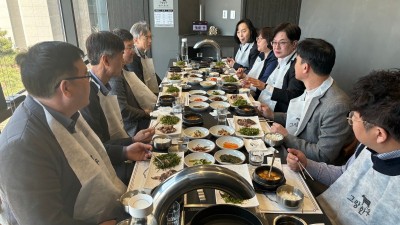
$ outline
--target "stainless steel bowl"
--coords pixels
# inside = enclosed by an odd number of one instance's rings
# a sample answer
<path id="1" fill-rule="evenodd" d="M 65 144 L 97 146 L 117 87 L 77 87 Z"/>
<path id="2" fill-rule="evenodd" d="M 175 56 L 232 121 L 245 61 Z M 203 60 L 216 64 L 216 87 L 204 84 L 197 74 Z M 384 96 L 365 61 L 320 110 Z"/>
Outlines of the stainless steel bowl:
<path id="1" fill-rule="evenodd" d="M 169 136 L 165 135 L 158 135 L 153 138 L 153 145 L 155 149 L 160 150 L 166 150 L 171 146 L 172 140 Z"/>
<path id="2" fill-rule="evenodd" d="M 140 193 L 143 194 L 145 194 L 145 192 L 140 190 L 131 190 L 133 191 L 129 191 L 125 193 L 121 196 L 119 200 L 124 207 L 124 210 L 128 213 L 129 213 L 129 209 L 128 202 L 130 198 Z"/>
<path id="3" fill-rule="evenodd" d="M 280 215 L 276 217 L 275 218 L 273 221 L 273 225 L 290 225 L 288 224 L 295 225 L 307 225 L 307 223 L 305 221 L 298 217 L 290 215 Z"/>
<path id="4" fill-rule="evenodd" d="M 281 145 L 282 144 L 284 140 L 284 136 L 282 134 L 270 132 L 265 134 L 264 139 L 265 143 L 272 147 L 276 147 Z"/>
<path id="5" fill-rule="evenodd" d="M 276 199 L 279 204 L 287 208 L 294 209 L 300 207 L 302 203 L 304 198 L 304 195 L 301 191 L 301 190 L 290 185 L 283 185 L 279 187 L 278 188 L 276 192 Z"/>

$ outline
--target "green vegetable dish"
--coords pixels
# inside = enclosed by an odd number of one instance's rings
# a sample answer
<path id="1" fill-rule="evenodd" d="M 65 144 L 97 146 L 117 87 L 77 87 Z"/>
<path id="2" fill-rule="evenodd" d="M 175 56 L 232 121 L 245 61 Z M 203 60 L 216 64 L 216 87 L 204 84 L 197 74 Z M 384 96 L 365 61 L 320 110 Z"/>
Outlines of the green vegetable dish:
<path id="1" fill-rule="evenodd" d="M 223 78 L 225 82 L 237 82 L 238 81 L 235 77 L 231 76 L 227 76 Z"/>
<path id="2" fill-rule="evenodd" d="M 245 201 L 244 200 L 235 198 L 228 194 L 223 192 L 220 192 L 221 196 L 225 202 L 226 203 L 241 204 Z"/>
<path id="3" fill-rule="evenodd" d="M 239 132 L 240 134 L 248 136 L 254 136 L 259 134 L 260 132 L 261 131 L 257 128 L 245 127 L 241 128 L 240 127 Z"/>
<path id="4" fill-rule="evenodd" d="M 233 101 L 233 106 L 241 106 L 248 105 L 248 102 L 244 99 L 240 99 L 236 100 L 234 103 Z"/>
<path id="5" fill-rule="evenodd" d="M 172 74 L 169 79 L 172 80 L 180 80 L 181 79 L 181 75 L 179 74 Z M 178 90 L 179 92 L 179 89 Z"/>
<path id="6" fill-rule="evenodd" d="M 200 165 L 207 165 L 211 164 L 211 162 L 205 159 L 192 159 L 194 160 L 190 160 L 188 161 L 193 163 L 193 166 Z"/>
<path id="7" fill-rule="evenodd" d="M 181 161 L 181 157 L 179 156 L 175 153 L 169 153 L 167 154 L 163 154 L 158 156 L 154 156 L 155 158 L 153 162 L 154 162 L 154 164 L 157 168 L 158 169 L 166 169 L 174 167 L 178 165 Z"/>
<path id="8" fill-rule="evenodd" d="M 177 61 L 176 64 L 176 66 L 183 67 L 185 67 L 186 63 L 185 65 L 185 61 Z"/>
<path id="9" fill-rule="evenodd" d="M 242 162 L 242 159 L 236 156 L 231 155 L 227 154 L 222 155 L 220 156 L 220 160 L 223 162 L 225 162 L 233 164 L 238 164 Z"/>
<path id="10" fill-rule="evenodd" d="M 161 124 L 166 125 L 173 125 L 177 124 L 180 120 L 180 118 L 176 116 L 170 115 L 167 115 L 163 116 L 160 120 Z"/>
<path id="11" fill-rule="evenodd" d="M 166 91 L 166 92 L 170 93 L 179 92 L 180 91 L 179 88 L 171 86 L 172 87 L 168 87 Z"/>
<path id="12" fill-rule="evenodd" d="M 214 67 L 221 68 L 225 67 L 225 62 L 221 61 L 217 61 L 219 62 L 216 62 Z"/>

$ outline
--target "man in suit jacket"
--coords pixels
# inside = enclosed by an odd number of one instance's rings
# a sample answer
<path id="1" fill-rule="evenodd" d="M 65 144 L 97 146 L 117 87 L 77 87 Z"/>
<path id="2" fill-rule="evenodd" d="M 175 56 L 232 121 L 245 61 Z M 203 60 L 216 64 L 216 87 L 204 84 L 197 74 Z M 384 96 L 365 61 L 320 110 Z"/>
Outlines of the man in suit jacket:
<path id="1" fill-rule="evenodd" d="M 133 168 L 133 163 L 124 163 L 127 159 L 127 155 L 143 142 L 149 142 L 154 134 L 154 129 L 151 128 L 139 131 L 136 135 L 132 137 L 128 136 L 122 125 L 122 119 L 118 105 L 117 97 L 109 95 L 110 87 L 108 83 L 111 77 L 116 76 L 121 76 L 121 72 L 123 64 L 123 59 L 124 43 L 118 36 L 106 31 L 101 31 L 90 35 L 86 41 L 86 45 L 89 60 L 92 66 L 90 72 L 92 79 L 90 86 L 89 104 L 81 110 L 83 116 L 93 130 L 99 137 L 103 143 L 110 157 L 117 174 L 125 184 L 128 184 Z M 108 100 L 115 100 L 113 107 L 105 107 Z M 112 115 L 120 117 L 112 123 L 110 119 Z M 148 148 L 152 148 L 150 145 L 144 145 Z"/>
<path id="2" fill-rule="evenodd" d="M 27 53 L 22 53 L 15 58 L 20 67 L 21 75 L 24 86 L 29 94 L 24 101 L 16 110 L 0 136 L 0 195 L 2 203 L 2 215 L 7 215 L 9 224 L 74 225 L 86 225 L 95 224 L 106 225 L 115 224 L 117 219 L 124 219 L 123 207 L 115 200 L 125 192 L 126 188 L 117 177 L 104 148 L 100 140 L 77 111 L 89 103 L 89 85 L 90 77 L 87 73 L 87 69 L 82 59 L 84 53 L 78 48 L 70 44 L 63 42 L 52 41 L 39 43 L 31 47 Z M 132 160 L 145 160 L 151 155 L 145 145 L 141 144 L 135 150 L 135 154 L 129 154 L 128 158 Z M 123 155 L 122 150 L 118 155 Z"/>
<path id="3" fill-rule="evenodd" d="M 330 75 L 329 76 L 335 62 L 335 48 L 329 43 L 320 39 L 307 39 L 299 43 L 297 50 L 297 56 L 295 68 L 296 79 L 303 81 L 306 88 L 305 92 L 300 96 L 290 101 L 287 113 L 275 113 L 265 105 L 261 105 L 260 109 L 266 117 L 273 119 L 276 123 L 272 125 L 271 132 L 277 132 L 283 135 L 286 147 L 300 149 L 307 157 L 316 161 L 328 162 L 332 162 L 338 157 L 340 152 L 346 144 L 351 143 L 354 138 L 351 128 L 347 124 L 346 117 L 349 111 L 349 98 L 336 84 Z"/>

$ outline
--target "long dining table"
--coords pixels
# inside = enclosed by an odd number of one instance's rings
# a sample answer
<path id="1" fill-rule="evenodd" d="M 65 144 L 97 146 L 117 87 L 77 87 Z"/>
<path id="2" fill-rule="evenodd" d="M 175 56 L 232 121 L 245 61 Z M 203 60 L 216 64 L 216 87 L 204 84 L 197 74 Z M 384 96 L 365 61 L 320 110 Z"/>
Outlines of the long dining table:
<path id="1" fill-rule="evenodd" d="M 206 207 L 216 204 L 215 199 L 215 189 L 202 189 L 205 195 L 207 200 L 202 202 L 199 196 L 199 192 L 195 190 L 188 193 L 184 196 L 181 218 L 181 225 L 189 224 L 190 220 L 197 212 Z M 257 216 L 264 224 L 272 224 L 275 217 L 282 214 L 295 216 L 303 219 L 308 224 L 331 224 L 329 220 L 322 210 L 321 214 L 291 212 L 290 210 L 278 213 L 270 213 L 272 212 L 265 213 L 261 212 L 257 207 L 247 208 L 247 209 Z M 209 113 L 214 110 L 210 107 L 202 112 L 194 112 L 202 115 L 203 122 L 200 126 L 207 128 L 209 128 L 217 124 L 217 118 Z M 286 150 L 283 144 L 282 146 L 276 147 L 277 151 L 276 155 L 282 165 L 286 164 L 285 152 Z M 246 147 L 244 146 L 237 150 L 241 151 L 246 157 L 245 164 L 248 164 L 248 153 Z M 198 84 L 192 84 L 191 90 L 211 90 L 204 88 Z M 229 111 L 228 118 L 232 118 L 235 113 L 235 109 L 230 106 Z M 309 179 L 304 181 L 307 185 L 318 186 L 318 183 L 315 183 Z M 183 113 L 193 112 L 187 105 L 183 108 Z M 128 190 L 134 188 L 133 181 L 134 183 L 134 177 L 132 177 Z M 211 135 L 205 138 L 215 142 L 216 138 Z M 213 154 L 220 149 L 217 147 L 208 154 L 215 155 Z M 264 164 L 267 164 L 269 155 L 264 157 Z M 186 127 L 183 123 L 182 128 L 182 132 Z M 188 151 L 185 152 L 185 156 L 191 153 Z M 216 85 L 213 89 L 220 89 Z M 204 72 L 203 79 L 207 76 Z M 157 149 L 153 150 L 157 152 Z"/>

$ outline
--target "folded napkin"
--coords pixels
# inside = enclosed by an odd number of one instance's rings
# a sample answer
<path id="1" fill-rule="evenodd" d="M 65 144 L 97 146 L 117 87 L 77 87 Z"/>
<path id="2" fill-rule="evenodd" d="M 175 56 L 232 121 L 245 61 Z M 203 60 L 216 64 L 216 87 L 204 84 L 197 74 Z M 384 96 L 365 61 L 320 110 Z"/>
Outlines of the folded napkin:
<path id="1" fill-rule="evenodd" d="M 158 109 L 150 113 L 150 116 L 153 117 L 157 117 L 161 114 L 167 114 L 171 112 L 172 112 L 172 107 L 158 107 Z"/>
<path id="2" fill-rule="evenodd" d="M 274 154 L 272 153 L 276 150 L 272 147 L 267 148 L 263 140 L 261 139 L 247 139 L 243 138 L 244 143 L 245 147 L 248 152 L 253 150 L 262 151 L 264 152 L 264 155 Z"/>

